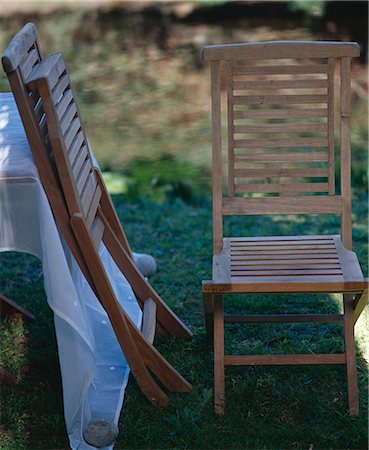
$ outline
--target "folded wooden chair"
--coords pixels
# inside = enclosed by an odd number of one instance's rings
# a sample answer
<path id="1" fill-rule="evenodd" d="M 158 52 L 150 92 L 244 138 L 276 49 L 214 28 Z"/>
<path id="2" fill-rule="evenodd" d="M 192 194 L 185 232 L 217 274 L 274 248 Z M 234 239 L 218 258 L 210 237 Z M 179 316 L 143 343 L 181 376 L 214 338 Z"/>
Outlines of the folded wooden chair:
<path id="1" fill-rule="evenodd" d="M 89 149 L 62 54 L 56 54 L 44 59 L 40 56 L 34 24 L 27 24 L 12 40 L 3 56 L 2 61 L 13 91 L 41 179 L 57 222 L 72 253 L 109 317 L 118 340 L 137 383 L 150 402 L 164 407 L 168 402 L 168 397 L 157 383 L 151 373 L 169 390 L 175 392 L 191 392 L 191 386 L 163 357 L 152 344 L 156 333 L 166 336 L 173 336 L 188 339 L 192 337 L 191 332 L 164 302 L 140 273 L 133 259 L 129 245 L 99 171 L 93 166 Z M 117 265 L 129 282 L 143 310 L 142 330 L 138 330 L 118 303 L 98 253 L 100 242 L 104 243 Z"/>
<path id="2" fill-rule="evenodd" d="M 358 395 L 354 335 L 354 325 L 367 301 L 367 282 L 364 278 L 356 256 L 351 250 L 350 125 L 350 82 L 351 58 L 359 56 L 359 46 L 355 43 L 291 42 L 275 42 L 211 46 L 204 47 L 202 56 L 210 65 L 211 75 L 213 175 L 213 267 L 212 281 L 203 281 L 203 294 L 208 335 L 214 337 L 214 399 L 216 412 L 223 415 L 225 402 L 224 367 L 230 365 L 344 364 L 347 369 L 349 411 L 352 416 L 358 415 Z M 342 322 L 344 327 L 345 352 L 341 354 L 224 355 L 224 322 L 262 323 L 269 322 Z M 236 294 L 282 293 L 343 293 L 344 314 L 328 315 L 310 315 L 224 316 L 223 294 Z M 341 216 L 341 235 L 305 236 L 223 237 L 223 216 L 242 215 L 270 215 L 275 214 L 335 214 Z M 334 112 L 335 64 L 340 62 L 340 134 L 341 180 L 340 193 L 336 193 L 335 181 Z M 222 168 L 222 112 L 221 87 L 225 85 L 227 110 L 227 171 Z M 228 193 L 223 197 L 223 179 L 227 177 Z"/>

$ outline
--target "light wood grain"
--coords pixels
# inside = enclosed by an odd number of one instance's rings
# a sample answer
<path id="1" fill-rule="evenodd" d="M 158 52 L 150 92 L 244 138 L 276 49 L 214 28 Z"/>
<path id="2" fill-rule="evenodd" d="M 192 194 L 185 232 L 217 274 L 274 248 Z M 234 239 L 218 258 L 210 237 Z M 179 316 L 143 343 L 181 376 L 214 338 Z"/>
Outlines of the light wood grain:
<path id="1" fill-rule="evenodd" d="M 328 162 L 328 156 L 327 152 L 323 151 L 315 151 L 313 152 L 293 152 L 288 153 L 280 152 L 276 153 L 266 152 L 255 152 L 247 154 L 239 155 L 235 155 L 234 159 L 235 163 L 248 162 Z"/>
<path id="2" fill-rule="evenodd" d="M 368 305 L 369 295 L 369 288 L 367 287 L 360 296 L 358 300 L 354 306 L 353 319 L 355 325 L 365 307 Z M 369 281 L 367 278 L 366 280 L 365 280 L 369 286 Z"/>
<path id="3" fill-rule="evenodd" d="M 268 90 L 275 89 L 317 89 L 322 88 L 324 89 L 328 87 L 328 84 L 326 80 L 316 80 L 312 79 L 300 80 L 275 80 L 271 79 L 269 80 L 262 80 L 234 81 L 233 86 L 234 90 L 238 90 L 255 89 L 259 90 L 270 89 Z"/>
<path id="4" fill-rule="evenodd" d="M 351 123 L 350 119 L 351 111 L 351 58 L 342 58 L 341 63 L 341 90 L 340 94 L 341 102 L 341 185 L 342 207 L 341 232 L 342 236 L 342 240 L 347 249 L 352 249 L 352 243 L 351 206 Z"/>
<path id="5" fill-rule="evenodd" d="M 293 138 L 289 139 L 238 139 L 234 141 L 234 148 L 276 148 L 280 147 L 285 148 L 312 147 L 323 147 L 328 145 L 327 139 L 321 138 Z"/>
<path id="6" fill-rule="evenodd" d="M 328 165 L 329 175 L 328 179 L 329 189 L 329 195 L 335 195 L 335 169 L 334 134 L 334 82 L 335 58 L 329 58 L 328 61 L 329 68 L 328 73 L 328 117 L 327 121 L 328 151 L 329 156 Z"/>
<path id="7" fill-rule="evenodd" d="M 21 72 L 24 79 L 27 79 L 33 68 L 40 60 L 39 55 L 37 48 L 33 47 L 28 53 L 26 57 L 20 66 L 20 72 Z"/>
<path id="8" fill-rule="evenodd" d="M 233 115 L 234 113 L 233 106 L 235 103 L 235 99 L 233 95 L 233 63 L 227 60 L 226 67 L 227 91 L 227 117 L 228 121 L 227 125 L 228 147 L 228 195 L 232 197 L 235 193 L 234 170 L 234 164 L 235 160 L 234 153 L 234 120 Z"/>
<path id="9" fill-rule="evenodd" d="M 153 299 L 158 314 L 154 322 L 158 329 L 163 330 L 169 335 L 191 338 L 191 334 L 187 327 L 180 321 L 139 273 L 134 262 L 127 242 L 123 242 L 125 235 L 112 210 L 112 205 L 105 187 L 91 163 L 91 159 L 78 108 L 71 90 L 63 57 L 59 54 L 46 58 L 33 68 L 26 83 L 32 94 L 32 108 L 36 105 L 38 96 L 42 99 L 42 107 L 47 115 L 41 116 L 43 127 L 45 123 L 49 132 L 52 155 L 47 154 L 46 161 L 50 163 L 50 178 L 54 183 L 50 190 L 48 175 L 43 178 L 50 194 L 58 193 L 64 216 L 56 209 L 62 231 L 69 229 L 72 233 L 66 235 L 68 244 L 72 244 L 73 253 L 84 272 L 89 283 L 108 314 L 119 343 L 140 388 L 152 403 L 164 406 L 168 403 L 168 398 L 153 378 L 152 372 L 168 390 L 180 392 L 190 392 L 191 386 L 162 356 L 149 342 L 152 338 L 152 318 L 150 322 L 150 332 L 147 340 L 134 325 L 120 306 L 104 270 L 98 251 L 102 239 L 118 265 L 132 282 L 133 290 L 142 302 L 149 297 Z M 34 149 L 39 172 L 43 174 L 45 159 L 45 155 L 37 152 L 47 147 L 45 136 L 39 148 Z M 40 141 L 40 124 L 34 122 L 29 125 L 28 133 L 34 133 Z M 116 236 L 104 214 L 105 209 L 114 229 L 120 229 Z M 20 77 L 14 82 L 15 92 L 19 86 L 24 89 Z M 48 158 L 55 160 L 58 175 L 54 171 L 54 166 Z M 20 101 L 26 98 L 26 103 L 30 97 L 27 93 Z M 108 248 L 112 242 L 112 250 Z M 52 202 L 55 197 L 50 196 Z"/>
<path id="10" fill-rule="evenodd" d="M 246 184 L 235 184 L 235 193 L 286 193 L 284 192 L 293 193 L 307 193 L 311 192 L 320 193 L 328 192 L 328 183 L 320 183 L 317 182 L 313 183 L 291 183 L 287 184 L 277 183 L 266 183 L 264 184 L 260 183 L 254 184 L 250 183 Z"/>
<path id="11" fill-rule="evenodd" d="M 20 64 L 29 51 L 37 42 L 37 34 L 36 29 L 33 23 L 27 23 L 12 39 L 4 53 L 2 57 L 2 62 L 4 70 L 8 74 L 17 70 Z"/>
<path id="12" fill-rule="evenodd" d="M 260 118 L 266 119 L 303 118 L 326 118 L 328 114 L 328 108 L 317 108 L 313 109 L 309 108 L 293 109 L 278 109 L 272 108 L 268 109 L 251 109 L 247 111 L 234 111 L 234 118 L 237 119 Z"/>
<path id="13" fill-rule="evenodd" d="M 152 344 L 154 342 L 156 327 L 156 303 L 149 297 L 144 303 L 142 323 L 142 328 L 141 326 L 142 333 L 148 343 Z"/>
<path id="14" fill-rule="evenodd" d="M 224 358 L 224 364 L 227 365 L 302 365 L 314 365 L 345 364 L 346 361 L 345 354 L 289 354 L 285 355 L 226 355 Z"/>
<path id="15" fill-rule="evenodd" d="M 265 104 L 322 104 L 327 103 L 327 95 L 322 95 L 312 94 L 308 95 L 255 95 L 251 96 L 241 95 L 234 96 L 233 101 L 234 105 Z"/>
<path id="16" fill-rule="evenodd" d="M 221 133 L 220 88 L 220 68 L 218 62 L 211 62 L 211 100 L 212 122 L 212 181 L 213 189 L 212 193 L 213 197 L 213 249 L 214 253 L 219 253 L 222 249 L 223 242 L 222 237 L 223 232 L 222 213 L 222 150 Z"/>
<path id="17" fill-rule="evenodd" d="M 225 399 L 225 381 L 224 364 L 225 360 L 224 351 L 224 314 L 223 299 L 221 295 L 215 295 L 214 298 L 214 405 L 216 414 L 220 415 L 224 415 Z"/>
<path id="18" fill-rule="evenodd" d="M 246 60 L 252 58 L 275 58 L 321 58 L 350 56 L 352 57 L 359 56 L 360 48 L 356 42 L 319 42 L 291 41 L 276 41 L 272 42 L 264 42 L 205 46 L 202 51 L 202 57 L 204 61 L 227 59 Z"/>
<path id="19" fill-rule="evenodd" d="M 346 366 L 347 375 L 348 395 L 349 412 L 350 416 L 355 417 L 359 416 L 359 404 L 358 391 L 357 376 L 356 353 L 355 346 L 354 327 L 353 304 L 353 296 L 349 294 L 344 294 L 344 334 L 345 344 Z"/>
<path id="20" fill-rule="evenodd" d="M 233 316 L 225 316 L 224 319 L 225 323 L 293 323 L 306 323 L 310 322 L 315 323 L 343 323 L 343 314 L 276 314 L 274 315 L 255 315 Z"/>
<path id="21" fill-rule="evenodd" d="M 331 197 L 312 197 L 296 197 L 284 198 L 280 197 L 248 198 L 239 198 L 223 199 L 223 215 L 254 215 L 277 214 L 340 214 L 341 210 L 341 199 L 339 196 Z"/>
<path id="22" fill-rule="evenodd" d="M 233 129 L 235 134 L 252 133 L 276 133 L 299 132 L 327 132 L 327 125 L 322 123 L 309 124 L 293 123 L 287 123 L 281 122 L 279 123 L 262 123 L 246 125 L 234 125 Z"/>

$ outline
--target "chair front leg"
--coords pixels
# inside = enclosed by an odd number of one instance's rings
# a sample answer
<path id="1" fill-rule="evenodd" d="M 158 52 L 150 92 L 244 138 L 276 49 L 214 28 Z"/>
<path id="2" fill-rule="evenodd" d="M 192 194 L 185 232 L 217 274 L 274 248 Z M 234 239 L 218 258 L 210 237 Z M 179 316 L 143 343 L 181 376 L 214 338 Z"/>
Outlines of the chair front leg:
<path id="1" fill-rule="evenodd" d="M 213 341 L 214 327 L 213 328 L 214 320 L 214 295 L 211 293 L 205 293 L 204 291 L 203 296 L 203 302 L 205 319 L 206 331 L 206 341 L 208 345 L 212 345 Z"/>
<path id="2" fill-rule="evenodd" d="M 224 357 L 224 312 L 223 299 L 222 295 L 214 295 L 214 368 L 214 405 L 216 414 L 220 415 L 224 415 L 225 401 L 225 380 Z"/>
<path id="3" fill-rule="evenodd" d="M 345 346 L 346 362 L 347 378 L 348 394 L 349 414 L 353 417 L 357 417 L 359 413 L 358 386 L 357 377 L 356 355 L 354 335 L 354 297 L 350 294 L 343 294 L 344 306 L 344 328 Z"/>

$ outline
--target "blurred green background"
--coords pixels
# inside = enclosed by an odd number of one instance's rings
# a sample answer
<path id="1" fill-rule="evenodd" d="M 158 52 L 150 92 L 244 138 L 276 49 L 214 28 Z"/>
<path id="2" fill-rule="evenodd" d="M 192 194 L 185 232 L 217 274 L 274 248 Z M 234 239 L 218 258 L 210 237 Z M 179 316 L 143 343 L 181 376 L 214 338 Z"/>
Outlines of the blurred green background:
<path id="1" fill-rule="evenodd" d="M 209 44 L 274 40 L 354 40 L 360 43 L 363 55 L 353 65 L 352 114 L 353 245 L 366 275 L 368 270 L 368 83 L 367 60 L 368 2 L 303 0 L 274 2 L 247 2 L 201 1 L 197 2 L 55 1 L 24 1 L 2 0 L 0 7 L 0 53 L 4 50 L 13 35 L 29 20 L 36 24 L 43 53 L 63 51 L 77 97 L 88 136 L 133 249 L 153 254 L 158 262 L 158 272 L 150 281 L 164 299 L 194 332 L 194 339 L 190 344 L 175 340 L 159 344 L 160 351 L 194 386 L 191 395 L 171 395 L 171 404 L 160 413 L 146 401 L 131 376 L 120 421 L 121 432 L 115 448 L 210 449 L 366 449 L 368 441 L 367 412 L 368 405 L 369 313 L 363 314 L 356 328 L 361 416 L 357 419 L 348 418 L 344 367 L 226 368 L 227 413 L 223 419 L 214 416 L 212 401 L 212 353 L 205 343 L 204 320 L 201 303 L 201 279 L 211 279 L 212 233 L 211 200 L 210 87 L 209 70 L 200 60 L 201 47 Z M 11 318 L 0 324 L 1 365 L 16 378 L 16 386 L 2 386 L 1 394 L 0 450 L 68 448 L 63 415 L 61 386 L 52 316 L 46 302 L 40 262 L 32 257 L 9 252 L 0 254 L 0 291 L 37 315 L 37 321 L 27 326 Z M 249 354 L 267 352 L 339 352 L 343 350 L 341 326 L 334 324 L 302 324 L 256 326 L 252 324 L 225 330 L 229 348 Z M 226 218 L 225 231 L 232 235 L 246 230 L 247 235 L 288 233 L 305 234 L 335 233 L 339 228 L 338 217 L 247 217 L 247 229 L 242 218 Z M 243 313 L 311 312 L 316 313 L 342 313 L 340 298 L 333 296 L 301 296 L 261 296 L 240 300 L 227 300 L 227 306 L 233 313 L 244 307 Z M 0 74 L 0 91 L 10 90 L 5 75 Z"/>
<path id="2" fill-rule="evenodd" d="M 209 193 L 211 153 L 210 148 L 210 101 L 209 72 L 200 59 L 201 47 L 208 44 L 288 39 L 293 40 L 355 40 L 360 42 L 362 49 L 362 59 L 355 64 L 353 74 L 353 120 L 354 178 L 362 187 L 367 181 L 366 161 L 367 155 L 367 2 L 304 1 L 268 2 L 230 2 L 212 1 L 190 2 L 82 2 L 68 3 L 48 1 L 18 4 L 23 12 L 11 13 L 18 3 L 5 0 L 0 21 L 0 51 L 4 49 L 11 37 L 22 25 L 31 20 L 37 25 L 43 53 L 63 51 L 67 62 L 91 145 L 103 171 L 112 173 L 106 179 L 113 193 L 123 192 L 130 198 L 145 195 L 156 201 L 181 196 L 187 201 L 198 200 L 199 194 Z M 9 90 L 7 80 L 1 76 L 0 90 Z M 27 6 L 32 10 L 25 12 Z"/>

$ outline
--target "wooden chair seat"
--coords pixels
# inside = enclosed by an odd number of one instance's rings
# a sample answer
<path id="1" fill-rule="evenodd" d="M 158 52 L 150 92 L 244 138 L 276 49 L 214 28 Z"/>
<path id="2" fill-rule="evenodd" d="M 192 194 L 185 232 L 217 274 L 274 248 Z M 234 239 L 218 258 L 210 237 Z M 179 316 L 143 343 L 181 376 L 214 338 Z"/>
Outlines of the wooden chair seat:
<path id="1" fill-rule="evenodd" d="M 322 236 L 286 236 L 264 237 L 237 237 L 223 238 L 223 250 L 213 256 L 213 274 L 212 283 L 208 284 L 210 292 L 235 293 L 266 293 L 305 292 L 360 292 L 365 284 L 364 277 L 355 253 L 345 248 L 339 235 L 326 235 Z M 208 287 L 205 281 L 204 286 L 204 293 Z"/>

